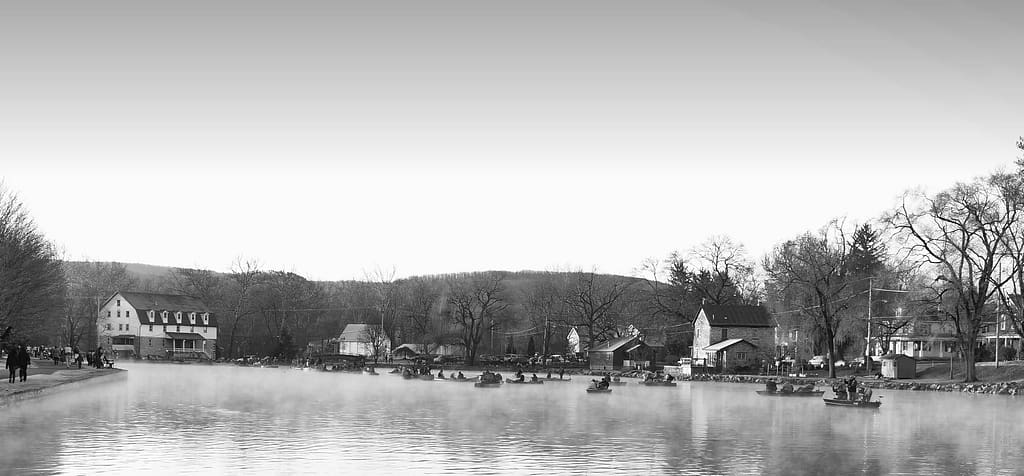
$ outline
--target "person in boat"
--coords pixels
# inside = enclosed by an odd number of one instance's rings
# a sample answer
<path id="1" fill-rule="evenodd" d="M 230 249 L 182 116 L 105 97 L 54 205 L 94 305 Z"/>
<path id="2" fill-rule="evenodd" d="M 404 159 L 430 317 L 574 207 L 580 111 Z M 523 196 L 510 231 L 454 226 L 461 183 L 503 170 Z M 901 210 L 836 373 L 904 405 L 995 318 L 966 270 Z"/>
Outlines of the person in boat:
<path id="1" fill-rule="evenodd" d="M 665 381 L 666 383 L 670 383 L 675 379 L 672 375 L 668 374 L 666 374 Z"/>
<path id="2" fill-rule="evenodd" d="M 611 380 L 610 375 L 606 373 L 602 379 L 601 381 L 603 385 L 603 388 L 606 388 L 610 386 Z"/>
<path id="3" fill-rule="evenodd" d="M 440 369 L 438 374 L 437 377 L 439 379 L 445 379 L 445 377 L 443 373 L 443 369 Z"/>
<path id="4" fill-rule="evenodd" d="M 814 385 L 813 383 L 809 383 L 802 386 L 797 389 L 797 392 L 804 393 L 809 393 L 814 391 Z"/>
<path id="5" fill-rule="evenodd" d="M 552 374 L 550 370 L 548 370 L 547 374 L 546 379 L 552 379 Z"/>
<path id="6" fill-rule="evenodd" d="M 533 382 L 537 382 L 540 380 L 536 374 L 534 373 L 532 376 L 531 381 Z"/>
<path id="7" fill-rule="evenodd" d="M 785 382 L 781 389 L 782 394 L 783 393 L 793 393 L 794 389 L 792 384 L 788 382 Z"/>
<path id="8" fill-rule="evenodd" d="M 859 391 L 860 395 L 860 400 L 864 402 L 870 402 L 872 395 L 872 390 L 868 387 L 860 387 Z"/>
<path id="9" fill-rule="evenodd" d="M 462 371 L 459 371 L 456 378 L 459 380 L 465 380 L 466 378 L 463 373 Z"/>
<path id="10" fill-rule="evenodd" d="M 858 383 L 855 377 L 851 377 L 847 379 L 847 395 L 849 400 L 855 400 L 856 398 L 858 387 Z"/>
<path id="11" fill-rule="evenodd" d="M 837 383 L 833 385 L 833 390 L 835 394 L 835 399 L 840 400 L 846 400 L 847 398 L 846 386 L 845 382 L 840 382 L 842 383 Z"/>
<path id="12" fill-rule="evenodd" d="M 621 378 L 619 375 L 617 375 L 611 379 L 615 382 L 620 382 Z"/>
<path id="13" fill-rule="evenodd" d="M 766 385 L 765 389 L 767 392 L 771 392 L 773 393 L 777 391 L 777 384 L 774 379 L 770 379 L 764 384 Z"/>
<path id="14" fill-rule="evenodd" d="M 525 381 L 525 377 L 521 369 L 517 371 L 515 380 L 518 382 L 523 382 Z"/>
<path id="15" fill-rule="evenodd" d="M 648 372 L 648 373 L 645 374 L 645 380 L 644 378 L 645 383 L 648 382 L 653 382 L 654 380 L 654 376 L 653 374 Z"/>

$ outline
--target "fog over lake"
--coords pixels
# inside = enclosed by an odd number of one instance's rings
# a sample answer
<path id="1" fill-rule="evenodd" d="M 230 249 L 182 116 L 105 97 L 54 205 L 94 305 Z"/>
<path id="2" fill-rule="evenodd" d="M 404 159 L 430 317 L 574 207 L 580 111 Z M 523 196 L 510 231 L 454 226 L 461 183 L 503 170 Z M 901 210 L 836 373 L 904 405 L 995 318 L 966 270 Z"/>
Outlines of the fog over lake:
<path id="1" fill-rule="evenodd" d="M 0 466 L 12 474 L 370 474 L 949 474 L 1016 474 L 1023 467 L 1024 409 L 1016 397 L 877 390 L 884 403 L 879 411 L 826 407 L 819 398 L 768 398 L 755 395 L 753 385 L 680 381 L 677 388 L 647 388 L 631 382 L 606 395 L 585 393 L 590 377 L 575 376 L 573 382 L 475 389 L 472 384 L 407 380 L 386 374 L 375 376 L 266 368 L 126 363 L 127 377 L 0 409 L 4 425 Z"/>

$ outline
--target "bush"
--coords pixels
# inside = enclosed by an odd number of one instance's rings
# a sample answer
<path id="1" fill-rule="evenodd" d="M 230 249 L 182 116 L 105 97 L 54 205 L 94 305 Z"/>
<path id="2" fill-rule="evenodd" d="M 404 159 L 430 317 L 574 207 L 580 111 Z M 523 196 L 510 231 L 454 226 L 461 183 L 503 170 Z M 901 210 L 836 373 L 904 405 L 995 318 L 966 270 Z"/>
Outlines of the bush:
<path id="1" fill-rule="evenodd" d="M 989 347 L 985 346 L 986 347 L 980 347 L 975 349 L 975 361 L 979 362 L 994 361 L 994 355 Z"/>
<path id="2" fill-rule="evenodd" d="M 1015 360 L 1017 356 L 1017 352 L 1015 348 L 1011 347 L 1001 346 L 999 349 L 999 357 L 1001 361 Z"/>

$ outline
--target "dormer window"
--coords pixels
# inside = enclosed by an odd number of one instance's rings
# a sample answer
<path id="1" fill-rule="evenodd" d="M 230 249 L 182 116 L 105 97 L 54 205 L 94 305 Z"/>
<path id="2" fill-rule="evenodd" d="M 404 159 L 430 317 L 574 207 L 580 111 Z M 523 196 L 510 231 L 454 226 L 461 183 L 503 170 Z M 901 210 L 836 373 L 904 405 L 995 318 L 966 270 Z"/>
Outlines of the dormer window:
<path id="1" fill-rule="evenodd" d="M 162 323 L 165 324 L 167 324 L 168 320 L 168 312 L 166 311 L 162 311 L 161 314 Z"/>
<path id="2" fill-rule="evenodd" d="M 154 322 L 155 318 L 155 312 L 152 310 L 151 310 L 147 312 L 147 316 L 150 323 Z"/>
<path id="3" fill-rule="evenodd" d="M 194 325 L 196 320 L 196 314 L 195 312 L 191 312 L 190 314 L 189 312 L 189 320 L 190 324 Z"/>
<path id="4" fill-rule="evenodd" d="M 175 312 L 174 318 L 175 317 L 176 324 L 181 324 L 182 318 L 182 314 L 179 310 L 179 312 Z"/>
<path id="5" fill-rule="evenodd" d="M 208 325 L 209 323 L 209 313 L 203 313 L 202 316 L 202 320 L 204 325 Z"/>

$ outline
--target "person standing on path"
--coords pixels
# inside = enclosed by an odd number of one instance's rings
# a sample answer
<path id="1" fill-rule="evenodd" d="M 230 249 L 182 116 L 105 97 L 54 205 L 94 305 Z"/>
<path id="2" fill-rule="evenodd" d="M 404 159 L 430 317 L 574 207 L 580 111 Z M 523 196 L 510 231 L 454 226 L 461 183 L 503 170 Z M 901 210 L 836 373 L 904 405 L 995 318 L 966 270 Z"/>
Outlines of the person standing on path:
<path id="1" fill-rule="evenodd" d="M 19 352 L 18 365 L 19 371 L 20 381 L 23 382 L 27 381 L 27 369 L 31 361 L 29 353 L 24 345 L 21 345 Z"/>
<path id="2" fill-rule="evenodd" d="M 9 383 L 15 383 L 15 378 L 17 366 L 18 358 L 18 351 L 16 348 L 10 350 L 7 357 L 6 362 L 6 367 L 9 371 Z"/>

